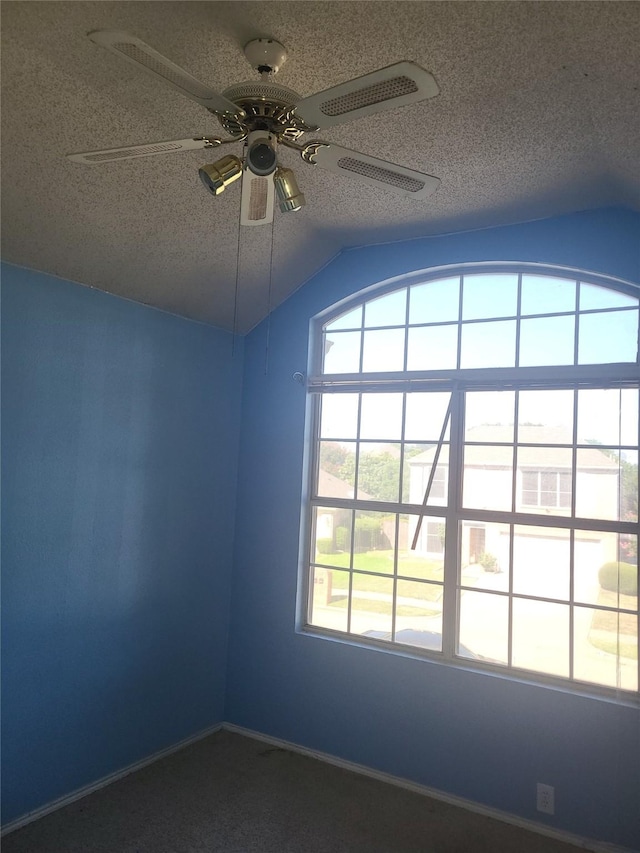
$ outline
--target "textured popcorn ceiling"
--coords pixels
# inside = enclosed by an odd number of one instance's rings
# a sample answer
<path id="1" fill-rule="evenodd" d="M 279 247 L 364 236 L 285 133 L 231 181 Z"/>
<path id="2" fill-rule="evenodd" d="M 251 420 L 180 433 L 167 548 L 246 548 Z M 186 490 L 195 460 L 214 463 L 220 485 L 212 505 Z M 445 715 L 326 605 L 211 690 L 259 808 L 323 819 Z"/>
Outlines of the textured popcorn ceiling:
<path id="1" fill-rule="evenodd" d="M 217 120 L 201 107 L 89 41 L 85 34 L 92 29 L 123 29 L 139 37 L 217 90 L 254 77 L 241 49 L 252 38 L 268 35 L 285 43 L 289 56 L 276 81 L 305 95 L 406 58 L 433 72 L 442 92 L 435 99 L 312 134 L 336 143 L 438 176 L 443 183 L 433 199 L 418 204 L 303 163 L 294 151 L 284 150 L 280 160 L 294 168 L 308 205 L 298 214 L 275 215 L 271 304 L 278 304 L 343 247 L 520 221 L 615 203 L 640 209 L 640 2 L 2 2 L 2 257 L 8 261 L 54 274 L 172 312 L 229 329 L 233 327 L 240 185 L 236 184 L 215 199 L 199 184 L 198 167 L 240 147 L 145 158 L 90 167 L 65 160 L 65 153 L 221 133 Z M 247 331 L 268 313 L 271 227 L 243 228 L 240 235 L 238 329 Z"/>

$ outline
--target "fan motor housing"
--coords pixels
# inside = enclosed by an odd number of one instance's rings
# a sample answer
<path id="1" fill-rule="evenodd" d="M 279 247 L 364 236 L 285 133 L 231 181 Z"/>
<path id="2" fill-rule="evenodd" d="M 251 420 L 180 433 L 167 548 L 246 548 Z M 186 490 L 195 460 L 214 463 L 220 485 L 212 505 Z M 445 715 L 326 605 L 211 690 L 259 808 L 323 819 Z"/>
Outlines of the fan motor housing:
<path id="1" fill-rule="evenodd" d="M 294 114 L 295 106 L 300 99 L 300 95 L 291 89 L 269 82 L 249 81 L 229 87 L 223 92 L 223 96 L 239 106 L 246 113 L 242 119 L 224 116 L 218 116 L 221 124 L 226 131 L 235 136 L 245 134 L 260 129 L 267 130 L 279 137 L 291 141 L 297 140 L 302 133 L 316 129 L 306 124 Z"/>

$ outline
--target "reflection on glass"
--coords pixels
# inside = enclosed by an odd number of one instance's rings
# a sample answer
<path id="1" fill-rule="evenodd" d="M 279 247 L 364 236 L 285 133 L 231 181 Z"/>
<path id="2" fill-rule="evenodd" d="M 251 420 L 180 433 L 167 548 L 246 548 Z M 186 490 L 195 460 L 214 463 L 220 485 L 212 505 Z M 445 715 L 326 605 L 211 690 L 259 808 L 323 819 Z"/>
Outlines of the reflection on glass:
<path id="1" fill-rule="evenodd" d="M 509 624 L 508 597 L 499 595 L 465 590 L 460 592 L 460 623 L 459 642 L 456 652 L 459 656 L 471 659 L 484 658 L 493 663 L 508 663 L 508 636 Z"/>
<path id="2" fill-rule="evenodd" d="M 392 629 L 393 595 L 393 579 L 356 573 L 354 571 L 352 583 L 351 618 L 350 633 L 363 634 L 374 632 L 390 633 Z"/>
<path id="3" fill-rule="evenodd" d="M 591 284 L 580 283 L 580 310 L 598 309 L 633 306 L 638 304 L 637 298 L 621 292 L 613 290 L 608 287 L 603 287 Z"/>
<path id="4" fill-rule="evenodd" d="M 328 331 L 331 331 L 343 329 L 352 329 L 361 328 L 362 324 L 362 314 L 363 308 L 361 304 L 359 306 L 343 314 L 334 320 L 326 324 L 324 328 Z"/>
<path id="5" fill-rule="evenodd" d="M 323 373 L 357 373 L 360 369 L 361 332 L 332 332 L 325 335 Z"/>
<path id="6" fill-rule="evenodd" d="M 379 394 L 371 393 L 362 396 L 360 438 L 381 440 L 385 439 L 399 441 L 401 437 L 403 395 L 399 393 L 391 394 L 383 393 Z"/>
<path id="7" fill-rule="evenodd" d="M 570 532 L 559 528 L 534 527 L 517 525 L 514 529 L 513 578 L 513 589 L 515 593 L 568 601 L 570 590 Z"/>
<path id="8" fill-rule="evenodd" d="M 347 628 L 348 611 L 347 607 L 349 590 L 349 572 L 314 567 L 312 572 L 311 609 L 309 620 L 311 625 L 346 632 Z"/>
<path id="9" fill-rule="evenodd" d="M 544 276 L 529 275 L 525 274 L 522 278 L 521 311 L 522 315 L 533 314 L 549 314 L 576 310 L 576 282 L 571 280 Z"/>
<path id="10" fill-rule="evenodd" d="M 507 523 L 493 523 L 468 520 L 461 524 L 461 538 L 460 585 L 491 592 L 509 592 L 510 528 Z"/>
<path id="11" fill-rule="evenodd" d="M 574 343 L 575 321 L 574 315 L 573 316 L 548 317 L 524 320 L 521 321 L 519 360 L 519 366 L 567 365 L 574 363 Z"/>
<path id="12" fill-rule="evenodd" d="M 433 370 L 456 369 L 457 363 L 458 325 L 444 325 L 413 328 L 409 329 L 407 365 L 408 370 Z"/>
<path id="13" fill-rule="evenodd" d="M 462 316 L 463 320 L 493 317 L 515 316 L 517 312 L 517 300 L 518 276 L 514 274 L 480 274 L 464 276 L 463 285 L 463 309 Z"/>
<path id="14" fill-rule="evenodd" d="M 373 444 L 361 443 L 358 468 L 357 498 L 361 500 L 379 500 L 397 503 L 399 499 L 400 467 L 400 449 L 398 445 L 390 443 L 377 443 Z"/>
<path id="15" fill-rule="evenodd" d="M 579 329 L 578 364 L 593 364 L 627 362 L 636 362 L 638 357 L 638 310 L 627 310 L 607 313 L 583 314 L 579 315 Z"/>
<path id="16" fill-rule="evenodd" d="M 467 440 L 492 440 L 504 442 L 513 442 L 515 391 L 484 391 L 482 392 L 467 392 L 465 396 L 465 436 Z M 488 438 L 485 430 L 485 438 L 474 438 L 473 434 L 478 427 L 494 430 Z M 501 427 L 499 433 L 496 429 L 497 426 Z"/>
<path id="17" fill-rule="evenodd" d="M 444 393 L 436 392 L 434 393 L 411 393 L 406 396 L 405 431 L 404 439 L 414 441 L 437 441 L 440 435 L 451 396 L 448 392 Z M 449 423 L 445 435 L 445 440 L 449 438 Z"/>
<path id="18" fill-rule="evenodd" d="M 365 331 L 364 335 L 363 358 L 363 372 L 403 371 L 404 365 L 404 351 L 405 329 L 389 329 L 387 330 Z"/>
<path id="19" fill-rule="evenodd" d="M 457 321 L 459 317 L 459 277 L 455 277 L 427 283 L 410 288 L 409 297 L 410 304 L 409 315 L 410 324 L 432 323 L 436 322 Z"/>
<path id="20" fill-rule="evenodd" d="M 574 677 L 580 680 L 630 690 L 638 690 L 638 620 L 636 615 L 608 611 L 582 607 L 575 607 L 574 612 Z"/>
<path id="21" fill-rule="evenodd" d="M 356 438 L 357 434 L 358 394 L 333 394 L 323 396 L 322 402 L 320 435 L 324 438 Z"/>
<path id="22" fill-rule="evenodd" d="M 606 445 L 626 445 L 637 446 L 638 434 L 639 396 L 638 389 L 585 389 L 578 391 L 578 442 Z"/>
<path id="23" fill-rule="evenodd" d="M 512 664 L 516 667 L 565 677 L 569 675 L 569 606 L 565 605 L 533 600 L 513 598 L 513 615 Z"/>
<path id="24" fill-rule="evenodd" d="M 407 290 L 403 289 L 389 293 L 365 303 L 364 323 L 366 328 L 404 325 L 406 321 L 406 312 Z"/>
<path id="25" fill-rule="evenodd" d="M 505 321 L 473 323 L 462 326 L 461 331 L 462 336 L 461 369 L 491 367 L 514 367 L 515 360 L 516 321 Z"/>
<path id="26" fill-rule="evenodd" d="M 567 439 L 562 438 L 562 443 L 571 443 L 573 439 L 573 418 L 574 392 L 570 390 L 528 390 L 519 392 L 518 422 L 520 427 L 527 425 L 536 425 L 561 428 Z M 548 442 L 543 430 L 531 431 L 526 441 L 533 442 Z"/>

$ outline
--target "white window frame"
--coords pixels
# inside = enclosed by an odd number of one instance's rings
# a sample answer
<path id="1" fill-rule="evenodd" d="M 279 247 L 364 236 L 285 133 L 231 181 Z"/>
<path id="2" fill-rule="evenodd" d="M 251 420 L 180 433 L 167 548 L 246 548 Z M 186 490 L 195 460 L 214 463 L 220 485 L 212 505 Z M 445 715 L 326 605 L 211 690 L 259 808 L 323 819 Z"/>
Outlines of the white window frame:
<path id="1" fill-rule="evenodd" d="M 637 534 L 637 525 L 632 522 L 583 519 L 556 515 L 551 518 L 517 509 L 511 512 L 465 509 L 448 501 L 447 507 L 414 505 L 314 497 L 313 490 L 317 462 L 315 451 L 319 430 L 319 399 L 326 393 L 374 393 L 434 390 L 452 392 L 452 422 L 448 466 L 449 495 L 461 493 L 463 444 L 461 400 L 465 391 L 477 390 L 638 387 L 640 376 L 638 360 L 634 363 L 474 369 L 327 374 L 322 372 L 324 325 L 371 299 L 404 287 L 460 276 L 495 272 L 555 276 L 602 286 L 640 299 L 640 286 L 630 282 L 575 269 L 527 263 L 493 262 L 439 267 L 407 274 L 366 288 L 317 315 L 311 322 L 308 376 L 306 382 L 310 403 L 307 421 L 310 452 L 308 459 L 309 470 L 308 511 L 303 527 L 298 627 L 306 633 L 423 657 L 433 658 L 451 665 L 498 672 L 504 676 L 635 703 L 640 700 L 640 693 L 542 673 L 467 659 L 457 654 L 459 530 L 463 524 L 481 527 L 488 522 L 553 527 L 574 530 L 612 531 L 621 534 Z M 312 513 L 315 506 L 349 507 L 355 509 L 382 510 L 404 514 L 421 510 L 425 521 L 446 520 L 442 653 L 436 653 L 351 633 L 331 630 L 311 624 L 308 619 L 312 590 L 310 582 L 310 552 L 313 535 Z M 514 493 L 521 502 L 522 484 Z M 575 492 L 575 467 L 571 490 Z"/>

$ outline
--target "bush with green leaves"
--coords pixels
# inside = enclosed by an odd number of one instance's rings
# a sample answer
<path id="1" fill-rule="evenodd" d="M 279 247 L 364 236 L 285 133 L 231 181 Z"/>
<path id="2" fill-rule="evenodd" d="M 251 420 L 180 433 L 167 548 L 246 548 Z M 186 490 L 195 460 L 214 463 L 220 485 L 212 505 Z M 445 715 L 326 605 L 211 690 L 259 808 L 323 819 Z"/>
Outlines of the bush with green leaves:
<path id="1" fill-rule="evenodd" d="M 316 548 L 319 554 L 329 554 L 334 553 L 334 547 L 332 538 L 328 537 L 326 538 L 318 538 L 316 541 Z"/>
<path id="2" fill-rule="evenodd" d="M 626 595 L 637 596 L 638 592 L 638 567 L 629 563 L 613 561 L 602 565 L 598 573 L 598 577 L 600 585 L 603 589 Z"/>
<path id="3" fill-rule="evenodd" d="M 348 551 L 350 548 L 350 532 L 348 527 L 344 526 L 338 526 L 335 530 L 335 546 L 337 551 Z"/>
<path id="4" fill-rule="evenodd" d="M 498 572 L 498 561 L 497 557 L 489 552 L 483 552 L 478 558 L 477 562 L 487 571 Z"/>

